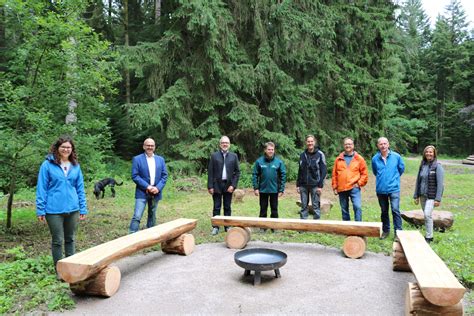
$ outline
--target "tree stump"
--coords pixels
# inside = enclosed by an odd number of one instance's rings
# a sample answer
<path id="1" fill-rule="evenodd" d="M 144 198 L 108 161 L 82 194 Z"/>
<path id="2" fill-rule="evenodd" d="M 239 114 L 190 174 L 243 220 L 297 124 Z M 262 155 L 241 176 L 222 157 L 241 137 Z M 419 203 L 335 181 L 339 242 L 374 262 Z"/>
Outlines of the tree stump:
<path id="1" fill-rule="evenodd" d="M 400 242 L 396 241 L 395 241 L 392 248 L 393 250 L 392 254 L 393 258 L 393 271 L 396 271 L 411 272 L 411 269 L 407 260 Z"/>
<path id="2" fill-rule="evenodd" d="M 250 237 L 251 233 L 249 228 L 247 227 L 233 227 L 228 230 L 228 231 L 225 237 L 225 242 L 228 248 L 235 249 L 241 249 L 245 247 L 250 239 Z"/>
<path id="3" fill-rule="evenodd" d="M 70 284 L 70 288 L 72 292 L 78 295 L 95 295 L 99 296 L 110 297 L 114 295 L 117 291 L 119 289 L 121 277 L 121 273 L 118 267 L 114 266 L 108 266 L 95 275 L 86 280 L 75 283 Z"/>
<path id="4" fill-rule="evenodd" d="M 242 203 L 245 195 L 245 191 L 241 189 L 235 189 L 233 193 L 233 199 L 238 203 Z"/>
<path id="5" fill-rule="evenodd" d="M 366 248 L 366 244 L 367 242 L 365 237 L 355 236 L 348 236 L 344 241 L 343 248 L 342 248 L 345 255 L 350 258 L 356 259 L 361 257 L 364 255 Z"/>
<path id="6" fill-rule="evenodd" d="M 433 211 L 432 215 L 433 219 L 433 227 L 439 229 L 443 230 L 449 228 L 453 225 L 453 221 L 454 221 L 452 212 L 446 211 Z M 411 211 L 402 211 L 401 216 L 404 220 L 416 226 L 423 226 L 425 224 L 423 211 L 419 210 L 413 210 Z"/>
<path id="7" fill-rule="evenodd" d="M 330 211 L 333 205 L 331 201 L 327 199 L 321 199 L 320 202 L 320 208 L 321 214 L 328 214 Z M 312 205 L 311 202 L 308 206 L 308 210 L 309 214 L 314 215 L 314 210 Z M 296 201 L 296 205 L 297 205 L 300 207 L 302 207 L 301 201 Z M 300 211 L 301 210 L 298 210 L 298 214 Z"/>
<path id="8" fill-rule="evenodd" d="M 431 303 L 424 298 L 420 289 L 417 283 L 413 283 L 409 282 L 406 293 L 405 311 L 405 315 L 463 315 L 463 306 L 461 301 L 454 305 L 450 306 L 438 306 Z"/>
<path id="9" fill-rule="evenodd" d="M 166 253 L 173 254 L 187 255 L 191 254 L 194 250 L 195 246 L 195 237 L 191 234 L 183 234 L 175 238 L 161 243 L 162 251 Z"/>

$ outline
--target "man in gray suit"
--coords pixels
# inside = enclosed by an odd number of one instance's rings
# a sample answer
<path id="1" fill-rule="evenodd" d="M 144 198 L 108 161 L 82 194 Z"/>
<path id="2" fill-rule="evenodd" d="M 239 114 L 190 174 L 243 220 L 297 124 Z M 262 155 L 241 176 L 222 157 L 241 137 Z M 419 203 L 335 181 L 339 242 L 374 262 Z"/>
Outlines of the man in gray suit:
<path id="1" fill-rule="evenodd" d="M 224 208 L 224 216 L 231 216 L 231 210 L 232 192 L 236 189 L 240 175 L 240 172 L 238 156 L 234 153 L 229 151 L 230 147 L 230 139 L 226 136 L 222 136 L 219 144 L 220 150 L 211 155 L 208 167 L 208 192 L 213 196 L 213 216 L 220 215 L 220 211 L 222 203 Z M 213 226 L 212 235 L 218 234 L 219 230 L 219 226 Z M 225 231 L 227 231 L 229 227 L 225 227 Z"/>

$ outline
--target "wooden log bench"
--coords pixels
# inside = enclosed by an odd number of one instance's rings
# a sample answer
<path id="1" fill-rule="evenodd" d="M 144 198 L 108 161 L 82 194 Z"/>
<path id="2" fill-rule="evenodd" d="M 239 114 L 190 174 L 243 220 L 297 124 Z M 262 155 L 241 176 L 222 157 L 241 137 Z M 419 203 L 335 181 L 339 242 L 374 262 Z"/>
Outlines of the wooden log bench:
<path id="1" fill-rule="evenodd" d="M 432 212 L 433 224 L 434 229 L 443 232 L 451 227 L 452 227 L 454 219 L 452 212 L 446 211 L 437 210 Z M 419 210 L 412 210 L 410 211 L 402 211 L 401 216 L 405 221 L 416 226 L 416 227 L 423 226 L 425 223 L 424 215 L 423 211 Z"/>
<path id="2" fill-rule="evenodd" d="M 57 271 L 59 275 L 65 282 L 69 283 L 72 291 L 77 294 L 83 294 L 98 295 L 108 297 L 113 296 L 119 288 L 121 275 L 119 268 L 115 266 L 110 266 L 111 263 L 119 259 L 130 255 L 145 248 L 161 243 L 162 250 L 166 253 L 177 253 L 185 255 L 192 253 L 195 244 L 193 235 L 186 233 L 196 228 L 197 220 L 181 218 L 154 227 L 136 232 L 99 245 L 58 261 L 57 266 Z"/>
<path id="3" fill-rule="evenodd" d="M 419 231 L 397 231 L 398 241 L 394 242 L 393 263 L 394 261 L 393 269 L 397 271 L 412 271 L 418 283 L 408 283 L 406 299 L 406 315 L 423 315 L 427 314 L 434 315 L 463 315 L 462 299 L 466 290 L 459 282 L 443 261 L 439 257 L 431 248 Z"/>
<path id="4" fill-rule="evenodd" d="M 342 249 L 345 255 L 350 258 L 361 258 L 365 252 L 367 243 L 366 237 L 380 237 L 383 225 L 379 222 L 359 222 L 345 221 L 323 220 L 306 220 L 298 219 L 276 218 L 243 217 L 233 216 L 215 216 L 210 219 L 213 226 L 233 226 L 228 231 L 225 239 L 227 247 L 234 249 L 241 249 L 245 247 L 250 238 L 250 229 L 247 227 L 253 227 L 265 229 L 286 230 L 290 230 L 327 233 L 343 235 L 347 236 L 344 242 Z"/>

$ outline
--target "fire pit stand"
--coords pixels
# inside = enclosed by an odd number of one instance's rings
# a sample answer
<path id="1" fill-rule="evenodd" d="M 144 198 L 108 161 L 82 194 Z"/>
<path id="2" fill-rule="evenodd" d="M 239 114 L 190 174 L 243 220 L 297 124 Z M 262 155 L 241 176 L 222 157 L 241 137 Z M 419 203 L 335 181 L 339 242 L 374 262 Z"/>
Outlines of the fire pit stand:
<path id="1" fill-rule="evenodd" d="M 234 254 L 234 259 L 236 264 L 245 269 L 244 274 L 246 276 L 251 275 L 251 271 L 255 271 L 254 274 L 254 280 L 253 284 L 258 286 L 261 282 L 261 271 L 274 270 L 276 278 L 281 278 L 281 275 L 279 269 L 281 267 L 286 263 L 287 259 L 287 255 L 283 252 L 276 250 L 272 249 L 260 248 L 253 248 L 240 251 Z"/>

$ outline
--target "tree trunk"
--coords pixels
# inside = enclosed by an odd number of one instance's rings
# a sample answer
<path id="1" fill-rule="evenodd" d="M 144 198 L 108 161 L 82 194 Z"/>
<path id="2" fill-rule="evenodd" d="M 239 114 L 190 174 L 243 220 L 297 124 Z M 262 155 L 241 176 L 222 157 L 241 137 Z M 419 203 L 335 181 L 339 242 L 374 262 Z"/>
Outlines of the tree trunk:
<path id="1" fill-rule="evenodd" d="M 5 19 L 5 10 L 3 6 L 0 6 L 0 71 L 6 71 L 6 68 L 4 68 L 5 57 L 6 47 L 6 34 L 5 30 L 6 26 Z"/>
<path id="2" fill-rule="evenodd" d="M 86 295 L 84 294 L 108 297 L 113 296 L 119 288 L 121 279 L 121 273 L 118 267 L 114 266 L 110 266 L 102 270 L 97 274 L 93 276 L 86 280 L 76 283 L 70 284 L 70 288 L 72 292 L 78 295 Z"/>
<path id="3" fill-rule="evenodd" d="M 157 24 L 159 23 L 159 19 L 161 15 L 161 7 L 162 1 L 160 0 L 155 0 L 155 24 Z"/>
<path id="4" fill-rule="evenodd" d="M 129 21 L 128 4 L 128 0 L 124 0 L 124 26 L 125 44 L 125 48 L 128 49 L 129 45 Z M 124 68 L 125 74 L 125 81 L 126 99 L 126 103 L 129 104 L 131 103 L 130 79 L 130 73 L 128 65 L 128 61 Z"/>
<path id="5" fill-rule="evenodd" d="M 9 230 L 12 226 L 12 211 L 13 201 L 16 184 L 16 177 L 12 176 L 10 179 L 9 191 L 8 195 L 9 193 L 7 204 L 7 222 L 6 226 Z M 14 154 L 12 169 L 11 172 L 12 175 L 16 175 L 17 169 L 16 171 L 17 163 L 16 159 Z"/>
<path id="6" fill-rule="evenodd" d="M 183 234 L 178 237 L 174 239 L 166 241 L 161 243 L 161 247 L 163 252 L 183 255 L 187 255 L 191 254 L 194 250 L 195 246 L 195 240 L 193 234 Z"/>

